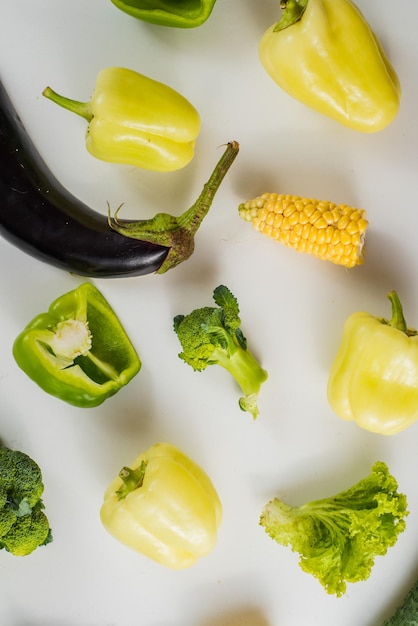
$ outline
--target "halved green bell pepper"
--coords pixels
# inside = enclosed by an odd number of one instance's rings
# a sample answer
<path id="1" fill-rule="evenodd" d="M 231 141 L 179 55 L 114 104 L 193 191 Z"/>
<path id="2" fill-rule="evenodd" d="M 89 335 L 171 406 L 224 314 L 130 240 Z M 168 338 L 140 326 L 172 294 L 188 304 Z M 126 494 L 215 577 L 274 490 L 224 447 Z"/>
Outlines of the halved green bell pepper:
<path id="1" fill-rule="evenodd" d="M 77 288 L 56 299 L 50 306 L 48 312 L 41 313 L 33 319 L 16 339 L 13 346 L 13 355 L 19 367 L 36 383 L 45 391 L 72 405 L 85 408 L 97 406 L 113 395 L 136 375 L 141 367 L 141 361 L 117 316 L 107 301 L 95 286 L 89 283 L 84 283 Z"/>
<path id="2" fill-rule="evenodd" d="M 205 22 L 209 17 L 217 0 L 112 0 L 113 4 L 124 12 L 144 21 L 155 24 L 165 26 L 183 28 L 191 28 L 199 26 Z"/>

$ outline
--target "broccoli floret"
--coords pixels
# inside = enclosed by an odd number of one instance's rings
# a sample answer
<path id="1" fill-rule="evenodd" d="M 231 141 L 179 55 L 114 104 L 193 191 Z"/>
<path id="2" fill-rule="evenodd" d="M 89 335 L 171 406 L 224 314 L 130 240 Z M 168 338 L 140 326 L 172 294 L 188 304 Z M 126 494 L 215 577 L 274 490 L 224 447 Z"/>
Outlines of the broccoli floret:
<path id="1" fill-rule="evenodd" d="M 0 549 L 4 549 L 17 556 L 25 556 L 34 551 L 38 546 L 45 545 L 52 540 L 52 536 L 47 517 L 43 511 L 44 505 L 42 499 L 44 488 L 41 471 L 36 462 L 23 452 L 17 451 L 4 447 L 0 447 Z"/>
<path id="2" fill-rule="evenodd" d="M 352 583 L 365 580 L 370 576 L 375 557 L 384 555 L 396 542 L 399 534 L 404 531 L 406 524 L 404 518 L 408 515 L 406 495 L 397 493 L 398 485 L 384 462 L 375 462 L 370 475 L 336 496 L 310 502 L 299 507 L 292 507 L 275 498 L 264 507 L 260 519 L 260 523 L 270 537 L 283 546 L 291 546 L 292 550 L 300 555 L 299 565 L 306 572 L 316 577 L 328 593 L 340 596 L 346 592 L 346 582 Z"/>
<path id="3" fill-rule="evenodd" d="M 183 350 L 178 356 L 196 371 L 202 371 L 209 365 L 219 365 L 228 371 L 239 385 L 244 395 L 238 402 L 242 410 L 250 412 L 255 419 L 259 415 L 258 402 L 258 395 L 262 384 L 267 378 L 267 373 L 248 349 L 247 342 L 240 327 L 239 306 L 236 298 L 226 286 L 220 285 L 213 291 L 213 298 L 217 307 L 205 307 L 197 309 L 186 315 L 177 315 L 174 319 L 174 329 L 180 341 Z"/>

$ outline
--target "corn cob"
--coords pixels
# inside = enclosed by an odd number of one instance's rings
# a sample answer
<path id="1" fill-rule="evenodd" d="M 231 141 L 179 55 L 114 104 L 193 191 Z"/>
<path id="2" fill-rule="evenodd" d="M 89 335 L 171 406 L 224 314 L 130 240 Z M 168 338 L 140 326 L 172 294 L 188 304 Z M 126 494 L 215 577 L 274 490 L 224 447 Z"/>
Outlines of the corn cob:
<path id="1" fill-rule="evenodd" d="M 239 205 L 238 209 L 240 217 L 251 223 L 256 230 L 300 252 L 304 252 L 349 268 L 364 262 L 364 240 L 368 223 L 365 211 L 344 205 L 337 205 L 328 201 L 321 201 L 290 195 L 284 195 L 273 193 L 265 193 L 258 197 Z"/>

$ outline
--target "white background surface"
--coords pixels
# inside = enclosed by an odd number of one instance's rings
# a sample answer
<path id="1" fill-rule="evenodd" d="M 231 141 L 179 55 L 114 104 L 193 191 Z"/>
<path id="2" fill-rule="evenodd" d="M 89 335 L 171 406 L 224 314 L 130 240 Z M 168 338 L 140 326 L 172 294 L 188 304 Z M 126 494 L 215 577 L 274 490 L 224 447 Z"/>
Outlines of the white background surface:
<path id="1" fill-rule="evenodd" d="M 0 621 L 7 626 L 378 626 L 405 594 L 417 576 L 418 499 L 417 466 L 418 424 L 391 439 L 373 435 L 335 417 L 326 401 L 327 374 L 340 341 L 343 322 L 354 311 L 365 310 L 378 316 L 390 316 L 389 289 L 398 290 L 410 326 L 418 326 L 417 163 L 418 41 L 416 37 L 418 10 L 414 0 L 401 0 L 396 4 L 374 0 L 358 0 L 358 4 L 381 40 L 401 79 L 403 94 L 400 116 L 385 130 L 375 135 L 363 135 L 342 127 L 289 98 L 267 76 L 258 59 L 257 46 L 263 31 L 279 18 L 278 0 L 219 0 L 206 24 L 190 31 L 147 25 L 121 12 L 108 1 L 1 0 L 0 75 L 37 146 L 58 178 L 77 196 L 99 211 L 125 202 L 124 217 L 148 218 L 161 209 L 178 215 L 192 204 L 221 154 L 220 145 L 235 138 L 242 148 L 197 236 L 195 253 L 190 260 L 163 276 L 93 281 L 114 307 L 142 358 L 143 368 L 130 385 L 97 409 L 79 410 L 45 394 L 18 369 L 11 355 L 12 342 L 25 325 L 54 299 L 85 280 L 45 266 L 0 239 L 1 274 L 0 375 L 1 420 L 0 435 L 4 443 L 33 455 L 43 469 L 46 509 L 54 534 L 53 543 L 22 559 L 0 552 Z M 105 487 L 124 464 L 128 464 L 142 451 L 161 439 L 177 445 L 209 472 L 224 505 L 224 519 L 215 551 L 192 568 L 181 572 L 167 570 L 117 543 L 101 526 L 99 512 Z M 369 581 L 350 585 L 344 598 L 329 597 L 315 579 L 299 570 L 297 554 L 276 545 L 257 524 L 263 504 L 276 495 L 295 505 L 336 493 L 368 474 L 375 460 L 385 460 L 410 502 L 406 530 L 385 557 L 378 558 Z M 88 101 L 98 72 L 107 65 L 127 66 L 168 84 L 190 99 L 202 116 L 202 128 L 193 162 L 180 172 L 160 174 L 99 162 L 87 153 L 84 143 L 85 121 L 41 98 L 46 84 L 66 95 Z M 365 265 L 350 271 L 289 250 L 258 234 L 237 216 L 237 204 L 265 191 L 292 193 L 352 204 L 367 209 L 370 222 Z M 220 282 L 229 286 L 240 302 L 244 334 L 270 376 L 260 394 L 260 418 L 255 422 L 237 407 L 239 392 L 227 373 L 214 367 L 198 375 L 177 357 L 180 347 L 171 326 L 173 316 L 210 303 L 212 291 Z"/>

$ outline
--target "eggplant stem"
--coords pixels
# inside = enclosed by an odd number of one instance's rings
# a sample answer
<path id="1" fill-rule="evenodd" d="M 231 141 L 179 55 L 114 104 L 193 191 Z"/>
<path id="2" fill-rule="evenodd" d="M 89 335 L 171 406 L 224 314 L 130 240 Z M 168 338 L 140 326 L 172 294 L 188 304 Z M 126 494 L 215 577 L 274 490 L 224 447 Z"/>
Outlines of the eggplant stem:
<path id="1" fill-rule="evenodd" d="M 195 203 L 178 217 L 165 213 L 158 213 L 151 219 L 131 221 L 121 221 L 117 218 L 122 205 L 118 207 L 112 217 L 108 203 L 108 223 L 111 228 L 126 237 L 164 246 L 170 248 L 167 256 L 156 273 L 164 273 L 189 258 L 194 250 L 194 237 L 204 218 L 207 214 L 212 204 L 216 193 L 230 167 L 238 154 L 239 148 L 238 142 L 234 141 L 227 144 L 225 151 L 202 190 Z"/>

